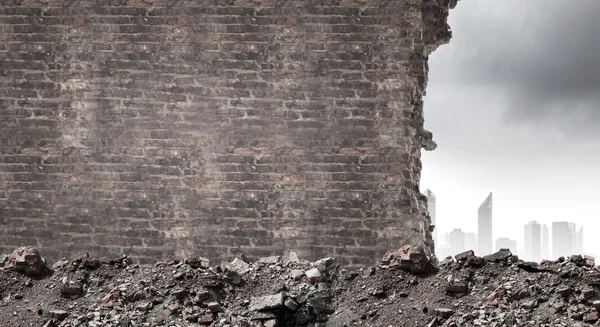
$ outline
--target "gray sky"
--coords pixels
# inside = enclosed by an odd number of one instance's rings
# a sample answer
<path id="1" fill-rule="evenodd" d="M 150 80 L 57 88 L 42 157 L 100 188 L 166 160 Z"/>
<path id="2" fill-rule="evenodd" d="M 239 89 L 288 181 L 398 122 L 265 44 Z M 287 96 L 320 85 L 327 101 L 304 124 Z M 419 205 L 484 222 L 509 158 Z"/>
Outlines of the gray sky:
<path id="1" fill-rule="evenodd" d="M 600 239 L 594 235 L 600 228 L 600 74 L 600 0 L 504 0 L 500 1 L 478 0 L 461 0 L 450 14 L 449 22 L 454 38 L 431 55 L 429 83 L 425 100 L 425 127 L 433 133 L 439 149 L 423 154 L 422 189 L 430 188 L 437 196 L 437 223 L 440 234 L 456 227 L 468 231 L 477 231 L 477 209 L 489 192 L 494 192 L 494 238 L 505 237 L 516 239 L 522 249 L 525 222 L 533 220 L 550 225 L 552 221 L 571 221 L 585 228 L 584 251 L 600 254 Z"/>

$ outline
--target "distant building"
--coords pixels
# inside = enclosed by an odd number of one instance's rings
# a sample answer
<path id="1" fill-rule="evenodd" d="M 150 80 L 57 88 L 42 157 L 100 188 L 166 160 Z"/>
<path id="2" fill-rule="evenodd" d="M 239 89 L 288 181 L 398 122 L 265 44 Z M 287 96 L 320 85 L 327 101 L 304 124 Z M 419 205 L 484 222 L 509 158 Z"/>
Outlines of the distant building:
<path id="1" fill-rule="evenodd" d="M 451 251 L 452 255 L 456 255 L 457 254 L 465 251 L 465 233 L 460 229 L 454 229 L 450 234 L 451 245 L 450 246 Z"/>
<path id="2" fill-rule="evenodd" d="M 489 195 L 481 205 L 478 211 L 478 247 L 477 251 L 482 255 L 486 255 L 493 252 L 492 212 L 492 206 L 493 202 L 492 197 L 492 192 Z"/>
<path id="3" fill-rule="evenodd" d="M 566 222 L 552 222 L 552 255 L 554 259 L 561 257 L 566 257 L 572 255 L 574 252 L 575 237 L 574 224 Z"/>
<path id="4" fill-rule="evenodd" d="M 530 261 L 538 262 L 541 261 L 541 249 L 542 233 L 542 229 L 541 225 L 534 221 L 530 221 L 529 223 L 525 225 L 524 236 L 524 250 L 525 256 L 523 259 Z"/>
<path id="5" fill-rule="evenodd" d="M 443 233 L 438 236 L 439 244 L 436 244 L 436 255 L 439 259 L 443 259 L 449 256 L 453 256 L 450 245 L 450 234 L 448 233 Z"/>
<path id="6" fill-rule="evenodd" d="M 496 251 L 498 251 L 501 249 L 510 249 L 510 250 L 513 254 L 517 254 L 518 252 L 517 246 L 517 242 L 508 238 L 498 238 L 495 245 L 496 247 Z"/>
<path id="7" fill-rule="evenodd" d="M 468 232 L 470 233 L 465 233 L 465 242 L 464 246 L 466 252 L 468 250 L 472 250 L 475 251 L 477 254 L 477 246 L 478 248 L 477 239 L 477 235 L 476 233 Z"/>
<path id="8" fill-rule="evenodd" d="M 542 225 L 541 242 L 541 253 L 542 259 L 552 259 L 550 256 L 550 245 L 549 230 L 546 224 Z"/>
<path id="9" fill-rule="evenodd" d="M 425 195 L 427 198 L 427 203 L 429 214 L 431 218 L 431 224 L 435 226 L 432 236 L 434 242 L 434 246 L 437 247 L 438 245 L 438 230 L 436 222 L 436 197 L 431 190 L 427 189 Z"/>
<path id="10" fill-rule="evenodd" d="M 576 234 L 575 237 L 574 254 L 582 254 L 584 253 L 583 246 L 583 227 L 581 227 Z"/>

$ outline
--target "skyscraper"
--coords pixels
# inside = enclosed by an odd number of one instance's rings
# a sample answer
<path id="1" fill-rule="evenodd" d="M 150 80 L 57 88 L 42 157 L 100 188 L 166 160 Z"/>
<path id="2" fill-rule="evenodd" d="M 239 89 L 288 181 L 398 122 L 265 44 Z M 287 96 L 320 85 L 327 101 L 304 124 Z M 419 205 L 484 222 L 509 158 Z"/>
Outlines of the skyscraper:
<path id="1" fill-rule="evenodd" d="M 465 251 L 467 250 L 471 250 L 476 251 L 477 247 L 477 234 L 475 233 L 469 232 L 467 233 L 466 231 L 465 236 L 465 240 L 464 247 Z"/>
<path id="2" fill-rule="evenodd" d="M 541 252 L 542 230 L 541 225 L 534 221 L 530 221 L 529 223 L 525 225 L 524 232 L 524 245 L 525 255 L 524 259 L 531 261 L 538 262 L 541 260 Z"/>
<path id="3" fill-rule="evenodd" d="M 581 227 L 576 234 L 575 238 L 574 253 L 575 254 L 584 254 L 583 247 L 583 238 L 584 236 L 583 231 L 583 227 Z"/>
<path id="4" fill-rule="evenodd" d="M 566 222 L 552 222 L 552 255 L 554 259 L 561 257 L 561 256 L 566 257 L 572 255 L 574 252 L 574 224 Z"/>
<path id="5" fill-rule="evenodd" d="M 486 255 L 492 253 L 493 249 L 492 215 L 492 192 L 489 195 L 481 205 L 478 210 L 478 247 L 477 251 L 482 255 Z"/>
<path id="6" fill-rule="evenodd" d="M 516 254 L 518 249 L 517 248 L 517 242 L 508 238 L 498 238 L 496 241 L 496 251 L 498 251 L 501 249 L 510 249 L 510 251 L 514 254 Z"/>
<path id="7" fill-rule="evenodd" d="M 450 233 L 451 243 L 451 251 L 452 255 L 456 255 L 457 254 L 465 251 L 465 245 L 464 247 L 465 239 L 465 233 L 460 229 L 455 229 Z"/>
<path id="8" fill-rule="evenodd" d="M 541 253 L 542 259 L 551 259 L 550 254 L 550 247 L 549 230 L 546 224 L 542 225 L 542 230 L 541 249 Z"/>
<path id="9" fill-rule="evenodd" d="M 432 225 L 436 226 L 436 227 L 433 232 L 432 237 L 434 241 L 434 246 L 438 247 L 438 227 L 437 229 L 436 222 L 436 197 L 431 190 L 427 189 L 426 192 L 425 196 L 427 197 L 428 203 L 428 209 L 431 220 Z"/>

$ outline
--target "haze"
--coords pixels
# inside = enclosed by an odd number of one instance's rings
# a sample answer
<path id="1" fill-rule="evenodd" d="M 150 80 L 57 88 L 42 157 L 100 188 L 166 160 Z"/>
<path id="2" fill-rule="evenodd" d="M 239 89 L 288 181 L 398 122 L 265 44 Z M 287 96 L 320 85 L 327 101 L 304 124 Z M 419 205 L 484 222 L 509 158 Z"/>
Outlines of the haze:
<path id="1" fill-rule="evenodd" d="M 420 190 L 431 189 L 437 197 L 437 225 L 439 235 L 458 227 L 468 232 L 477 232 L 477 209 L 491 191 L 494 195 L 493 239 L 508 237 L 517 241 L 519 249 L 523 248 L 524 225 L 531 219 L 550 226 L 553 221 L 568 221 L 584 227 L 584 252 L 600 254 L 600 240 L 594 233 L 600 227 L 597 200 L 600 195 L 600 66 L 597 59 L 600 52 L 600 3 L 596 0 L 561 1 L 521 0 L 487 1 L 462 0 L 450 14 L 449 24 L 454 32 L 451 43 L 440 47 L 430 58 L 430 74 L 425 105 L 425 127 L 433 133 L 439 149 L 423 154 L 424 171 Z"/>

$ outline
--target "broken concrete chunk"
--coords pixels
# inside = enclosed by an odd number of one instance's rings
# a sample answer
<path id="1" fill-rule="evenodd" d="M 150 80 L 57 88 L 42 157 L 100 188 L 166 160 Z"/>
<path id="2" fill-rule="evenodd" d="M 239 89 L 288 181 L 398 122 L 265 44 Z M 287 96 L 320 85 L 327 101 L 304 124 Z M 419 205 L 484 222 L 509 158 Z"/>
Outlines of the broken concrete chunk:
<path id="1" fill-rule="evenodd" d="M 318 268 L 312 268 L 314 269 L 307 270 L 305 273 L 308 279 L 311 283 L 315 283 L 323 281 L 323 277 L 322 277 L 321 273 Z"/>
<path id="2" fill-rule="evenodd" d="M 254 311 L 259 311 L 273 309 L 282 307 L 284 304 L 284 293 L 278 293 L 278 294 L 266 296 L 256 297 L 252 297 L 250 303 L 249 310 Z"/>
<path id="3" fill-rule="evenodd" d="M 570 287 L 566 286 L 564 287 L 560 287 L 562 288 L 557 289 L 557 291 L 561 296 L 566 297 L 567 297 L 573 293 L 573 291 Z"/>
<path id="4" fill-rule="evenodd" d="M 221 309 L 220 304 L 218 302 L 212 301 L 207 304 L 208 309 L 212 312 L 215 313 L 220 311 Z"/>
<path id="5" fill-rule="evenodd" d="M 455 282 L 447 285 L 445 290 L 446 290 L 447 293 L 452 293 L 456 294 L 461 293 L 468 293 L 469 291 L 468 286 L 466 283 L 460 282 Z"/>
<path id="6" fill-rule="evenodd" d="M 298 303 L 291 298 L 287 298 L 284 303 L 285 306 L 289 309 L 293 311 L 295 311 L 297 309 L 298 305 Z"/>
<path id="7" fill-rule="evenodd" d="M 300 262 L 299 258 L 296 252 L 295 251 L 291 251 L 288 257 L 289 261 L 292 262 Z"/>
<path id="8" fill-rule="evenodd" d="M 523 302 L 521 306 L 524 308 L 528 309 L 532 309 L 537 307 L 538 305 L 538 301 L 536 300 L 530 300 Z"/>
<path id="9" fill-rule="evenodd" d="M 231 264 L 240 275 L 242 275 L 249 271 L 250 269 L 250 265 L 244 261 L 238 258 L 235 258 L 231 263 Z"/>
<path id="10" fill-rule="evenodd" d="M 459 254 L 455 255 L 455 259 L 458 261 L 463 261 L 468 259 L 474 256 L 474 251 L 470 250 L 468 251 L 466 251 Z"/>
<path id="11" fill-rule="evenodd" d="M 83 288 L 81 285 L 77 284 L 69 284 L 62 287 L 61 286 L 60 293 L 63 295 L 82 295 L 83 293 Z"/>
<path id="12" fill-rule="evenodd" d="M 302 278 L 305 274 L 305 273 L 303 270 L 299 269 L 292 269 L 290 273 L 290 277 L 295 280 L 298 280 Z"/>
<path id="13" fill-rule="evenodd" d="M 268 265 L 275 264 L 279 263 L 281 261 L 281 257 L 279 256 L 271 256 L 269 257 L 264 257 L 259 259 L 258 262 L 264 264 Z"/>
<path id="14" fill-rule="evenodd" d="M 493 254 L 487 255 L 482 258 L 487 261 L 496 262 L 500 262 L 508 260 L 512 255 L 512 254 L 509 249 L 500 249 L 499 251 Z"/>

